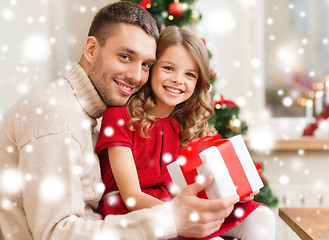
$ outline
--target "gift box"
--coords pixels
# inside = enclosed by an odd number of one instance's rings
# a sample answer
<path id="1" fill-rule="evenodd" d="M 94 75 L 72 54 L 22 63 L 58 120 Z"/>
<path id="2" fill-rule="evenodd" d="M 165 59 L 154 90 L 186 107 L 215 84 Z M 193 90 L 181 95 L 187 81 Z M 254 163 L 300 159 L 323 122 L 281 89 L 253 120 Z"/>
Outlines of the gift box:
<path id="1" fill-rule="evenodd" d="M 195 182 L 198 176 L 205 176 L 212 174 L 214 179 L 211 185 L 204 191 L 199 193 L 199 197 L 211 199 L 224 198 L 233 195 L 238 195 L 241 199 L 260 189 L 264 186 L 252 159 L 241 135 L 238 135 L 228 139 L 221 139 L 220 135 L 208 136 L 202 139 L 193 141 L 182 150 L 176 161 L 167 166 L 170 175 L 174 183 L 178 186 L 180 190 L 184 189 L 186 186 Z"/>

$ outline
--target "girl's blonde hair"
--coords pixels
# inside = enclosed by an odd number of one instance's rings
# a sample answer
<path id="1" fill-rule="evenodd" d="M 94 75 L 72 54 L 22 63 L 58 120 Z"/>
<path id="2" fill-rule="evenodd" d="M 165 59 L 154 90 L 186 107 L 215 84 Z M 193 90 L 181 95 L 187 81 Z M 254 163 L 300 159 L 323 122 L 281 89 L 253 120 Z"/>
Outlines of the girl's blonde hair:
<path id="1" fill-rule="evenodd" d="M 202 40 L 189 30 L 184 28 L 179 28 L 176 26 L 170 26 L 162 30 L 158 41 L 156 57 L 160 58 L 167 48 L 173 45 L 183 46 L 192 56 L 197 64 L 199 69 L 199 77 L 194 91 L 191 97 L 184 102 L 177 105 L 174 110 L 171 116 L 178 121 L 180 128 L 180 147 L 183 148 L 194 138 L 202 138 L 206 133 L 208 126 L 207 120 L 210 118 L 213 113 L 213 107 L 211 103 L 211 97 L 209 92 L 210 86 L 210 73 L 208 52 Z M 149 80 L 136 94 L 132 96 L 127 105 L 128 111 L 132 117 L 127 126 L 132 130 L 138 129 L 142 137 L 148 137 L 147 130 L 151 127 L 152 121 L 156 121 L 156 116 L 149 114 L 150 110 L 155 106 L 155 98 L 151 88 L 150 82 L 152 77 L 152 71 Z"/>

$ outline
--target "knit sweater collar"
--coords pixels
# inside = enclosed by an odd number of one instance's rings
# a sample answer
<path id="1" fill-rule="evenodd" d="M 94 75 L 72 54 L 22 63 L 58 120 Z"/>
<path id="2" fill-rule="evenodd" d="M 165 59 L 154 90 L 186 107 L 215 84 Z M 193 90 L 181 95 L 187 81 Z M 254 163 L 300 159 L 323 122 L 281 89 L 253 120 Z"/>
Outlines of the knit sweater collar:
<path id="1" fill-rule="evenodd" d="M 107 108 L 108 107 L 103 101 L 99 95 L 91 81 L 84 70 L 79 64 L 75 63 L 72 67 L 71 70 L 64 74 L 64 78 L 70 83 L 77 98 L 79 102 L 88 115 L 93 118 L 98 118 L 102 116 Z"/>

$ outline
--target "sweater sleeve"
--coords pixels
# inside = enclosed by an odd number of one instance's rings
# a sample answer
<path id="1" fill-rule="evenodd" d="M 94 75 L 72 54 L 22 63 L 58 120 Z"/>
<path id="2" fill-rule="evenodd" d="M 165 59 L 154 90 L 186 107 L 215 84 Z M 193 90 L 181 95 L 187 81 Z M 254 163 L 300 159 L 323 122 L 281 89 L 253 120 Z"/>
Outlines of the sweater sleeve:
<path id="1" fill-rule="evenodd" d="M 20 170 L 27 175 L 33 172 L 33 177 L 25 183 L 22 191 L 24 208 L 28 224 L 35 240 L 63 240 L 68 239 L 72 240 L 95 239 L 157 239 L 158 237 L 171 238 L 176 236 L 176 232 L 170 207 L 170 203 L 164 204 L 150 209 L 146 209 L 121 216 L 108 216 L 105 220 L 101 220 L 100 216 L 94 213 L 92 207 L 86 203 L 86 196 L 83 195 L 83 188 L 91 184 L 91 179 L 83 179 L 84 172 L 80 172 L 77 164 L 81 154 L 80 146 L 65 130 L 64 132 L 35 139 L 23 147 L 20 151 Z M 97 186 L 92 186 L 91 191 L 99 191 Z"/>
<path id="2" fill-rule="evenodd" d="M 132 137 L 133 132 L 127 128 L 127 123 L 130 119 L 126 107 L 109 107 L 105 112 L 103 116 L 102 121 L 100 132 L 100 136 L 95 149 L 97 153 L 101 153 L 101 151 L 109 147 L 114 146 L 123 146 L 133 148 Z"/>

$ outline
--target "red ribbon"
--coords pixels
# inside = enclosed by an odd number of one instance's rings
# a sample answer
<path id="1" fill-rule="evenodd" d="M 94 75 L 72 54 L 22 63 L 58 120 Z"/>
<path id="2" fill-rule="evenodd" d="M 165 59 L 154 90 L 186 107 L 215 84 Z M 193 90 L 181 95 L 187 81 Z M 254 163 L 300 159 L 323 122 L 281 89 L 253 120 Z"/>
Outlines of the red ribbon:
<path id="1" fill-rule="evenodd" d="M 236 187 L 237 194 L 241 197 L 239 198 L 242 199 L 252 193 L 252 189 L 249 183 L 248 179 L 246 175 L 239 159 L 232 144 L 229 140 L 224 140 L 223 144 L 219 145 L 218 148 L 221 154 L 227 168 L 234 184 Z"/>
<path id="2" fill-rule="evenodd" d="M 180 164 L 181 170 L 188 185 L 193 184 L 196 180 L 196 178 L 198 175 L 196 168 L 203 164 L 199 154 L 199 153 L 208 148 L 214 146 L 218 148 L 223 158 L 234 184 L 237 188 L 236 190 L 241 199 L 253 192 L 252 190 L 242 166 L 232 144 L 229 140 L 221 140 L 221 136 L 220 134 L 212 136 L 208 136 L 198 140 L 194 140 L 184 148 L 179 156 L 185 158 L 185 164 Z M 197 195 L 201 198 L 207 198 L 205 191 L 202 191 Z"/>
<path id="3" fill-rule="evenodd" d="M 179 156 L 179 157 L 183 157 L 185 160 L 185 164 L 181 164 L 180 167 L 183 174 L 186 182 L 188 185 L 193 184 L 196 180 L 196 178 L 198 175 L 196 168 L 202 165 L 202 161 L 199 155 L 199 153 L 208 148 L 212 146 L 216 146 L 220 140 L 221 136 L 220 134 L 212 136 L 207 136 L 201 139 L 196 139 L 192 141 L 184 148 Z M 203 198 L 207 198 L 207 196 L 204 190 L 198 193 L 198 197 Z"/>

